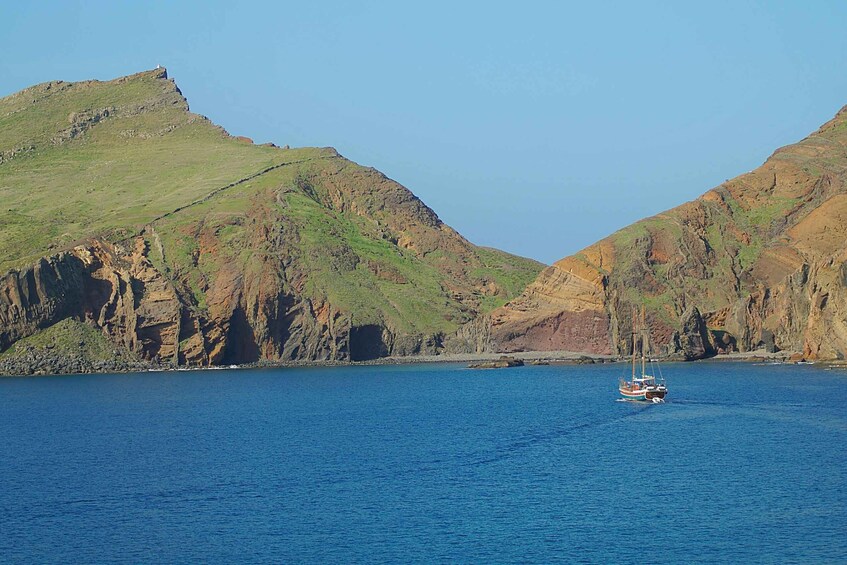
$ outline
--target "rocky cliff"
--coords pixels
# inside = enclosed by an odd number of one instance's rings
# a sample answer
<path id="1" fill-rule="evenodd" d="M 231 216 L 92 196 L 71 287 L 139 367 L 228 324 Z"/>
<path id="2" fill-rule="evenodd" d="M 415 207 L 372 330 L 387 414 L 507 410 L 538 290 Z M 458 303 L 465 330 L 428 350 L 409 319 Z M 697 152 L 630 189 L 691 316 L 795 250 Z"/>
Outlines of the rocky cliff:
<path id="1" fill-rule="evenodd" d="M 352 163 L 330 148 L 283 149 L 233 137 L 201 116 L 191 113 L 184 97 L 163 68 L 106 82 L 45 83 L 0 100 L 0 194 L 0 268 L 0 350 L 68 319 L 84 322 L 135 359 L 187 365 L 297 360 L 351 360 L 475 348 L 458 330 L 517 295 L 542 267 L 539 263 L 470 244 L 408 190 L 375 170 Z"/>
<path id="2" fill-rule="evenodd" d="M 505 351 L 558 349 L 599 353 L 625 354 L 630 346 L 632 308 L 646 304 L 654 355 L 663 353 L 691 359 L 732 350 L 746 351 L 761 348 L 799 352 L 813 359 L 842 359 L 847 351 L 847 244 L 847 107 L 832 120 L 800 142 L 777 150 L 761 167 L 714 188 L 696 200 L 630 226 L 544 270 L 522 295 L 491 314 L 490 347 Z"/>

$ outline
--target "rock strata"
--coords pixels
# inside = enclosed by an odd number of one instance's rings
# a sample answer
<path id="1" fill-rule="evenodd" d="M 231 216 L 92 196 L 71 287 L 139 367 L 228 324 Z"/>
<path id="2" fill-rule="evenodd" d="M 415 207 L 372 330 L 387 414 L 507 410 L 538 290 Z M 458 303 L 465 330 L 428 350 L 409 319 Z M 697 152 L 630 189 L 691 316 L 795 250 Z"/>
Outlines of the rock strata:
<path id="1" fill-rule="evenodd" d="M 699 311 L 695 306 L 690 306 L 683 314 L 680 320 L 680 331 L 674 332 L 668 350 L 669 356 L 674 357 L 678 356 L 685 360 L 693 360 L 700 359 L 714 355 L 716 351 L 712 345 L 710 333 Z"/>
<path id="2" fill-rule="evenodd" d="M 668 354 L 686 359 L 698 359 L 718 353 L 743 352 L 759 349 L 800 353 L 805 359 L 842 359 L 847 349 L 847 150 L 847 107 L 806 139 L 776 151 L 762 166 L 712 189 L 698 199 L 628 227 L 544 270 L 522 295 L 491 314 L 490 348 L 508 351 L 559 349 L 626 356 L 629 351 L 633 309 L 646 305 L 652 355 Z"/>
<path id="3" fill-rule="evenodd" d="M 85 325 L 139 362 L 173 367 L 309 361 L 367 361 L 387 356 L 431 355 L 457 348 L 476 348 L 486 339 L 484 326 L 462 338 L 457 331 L 523 289 L 542 267 L 536 262 L 473 245 L 446 224 L 412 192 L 373 168 L 358 166 L 331 148 L 282 148 L 232 136 L 202 116 L 190 113 L 187 101 L 163 68 L 105 82 L 45 83 L 0 100 L 0 184 L 9 203 L 0 212 L 0 353 L 69 320 Z M 129 361 L 35 349 L 4 357 L 0 373 L 69 372 L 124 369 Z"/>

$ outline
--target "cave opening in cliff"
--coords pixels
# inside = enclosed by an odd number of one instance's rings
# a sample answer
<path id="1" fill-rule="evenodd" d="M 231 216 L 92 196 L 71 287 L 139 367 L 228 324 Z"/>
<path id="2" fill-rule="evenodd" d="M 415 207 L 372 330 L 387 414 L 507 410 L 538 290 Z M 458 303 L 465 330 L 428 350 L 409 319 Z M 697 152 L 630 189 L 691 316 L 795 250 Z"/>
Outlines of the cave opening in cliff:
<path id="1" fill-rule="evenodd" d="M 365 361 L 387 356 L 389 353 L 388 347 L 383 340 L 383 331 L 382 327 L 372 324 L 367 325 L 356 326 L 351 329 L 350 336 L 350 357 L 351 361 Z"/>
<path id="2" fill-rule="evenodd" d="M 240 364 L 254 362 L 259 360 L 259 351 L 252 328 L 247 318 L 243 308 L 239 307 L 234 310 L 230 321 L 230 325 L 227 337 L 227 343 L 223 361 L 224 364 Z"/>

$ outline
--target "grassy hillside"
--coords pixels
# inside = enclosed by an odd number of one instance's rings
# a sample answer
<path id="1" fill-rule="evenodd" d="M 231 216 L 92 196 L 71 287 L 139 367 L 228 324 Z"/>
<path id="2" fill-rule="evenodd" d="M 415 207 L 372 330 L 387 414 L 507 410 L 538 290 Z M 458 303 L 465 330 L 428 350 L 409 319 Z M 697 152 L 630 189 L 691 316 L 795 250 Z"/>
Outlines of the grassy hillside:
<path id="1" fill-rule="evenodd" d="M 253 330 L 238 330 L 244 339 L 270 342 L 247 347 L 264 355 L 277 355 L 285 340 L 306 339 L 313 346 L 320 332 L 344 332 L 328 322 L 329 313 L 351 327 L 367 325 L 388 329 L 392 335 L 426 337 L 446 334 L 515 297 L 544 267 L 535 261 L 472 245 L 444 223 L 408 190 L 375 170 L 347 161 L 331 148 L 282 149 L 231 136 L 204 117 L 191 113 L 184 97 L 162 68 L 106 82 L 44 83 L 0 100 L 0 273 L 34 264 L 39 258 L 98 241 L 119 244 L 113 249 L 124 258 L 103 259 L 111 266 L 95 276 L 110 278 L 109 268 L 126 280 L 142 277 L 126 298 L 143 312 L 126 314 L 144 335 L 120 337 L 124 342 L 159 352 L 150 342 L 171 334 L 198 359 L 220 355 L 220 342 L 230 339 L 231 316 L 242 317 Z M 85 307 L 92 318 L 115 314 L 99 304 Z M 176 309 L 156 310 L 173 292 L 180 302 Z M 345 351 L 344 337 L 333 333 L 335 345 L 320 351 Z M 155 285 L 157 294 L 143 307 L 146 284 Z M 130 331 L 116 319 L 110 331 Z M 147 260 L 162 277 L 144 271 Z M 285 355 L 302 355 L 303 343 Z M 168 312 L 181 310 L 181 321 Z M 165 323 L 173 326 L 160 336 Z"/>
<path id="2" fill-rule="evenodd" d="M 368 171 L 328 150 L 320 150 L 296 165 L 281 167 L 153 222 L 157 239 L 162 242 L 166 257 L 155 259 L 176 278 L 185 280 L 199 310 L 207 307 L 205 292 L 209 281 L 226 265 L 236 265 L 244 273 L 263 260 L 266 253 L 280 253 L 282 248 L 269 244 L 258 249 L 251 244 L 256 226 L 249 221 L 258 208 L 273 220 L 262 229 L 280 229 L 285 234 L 284 253 L 293 257 L 298 271 L 306 274 L 300 293 L 310 298 L 331 303 L 351 313 L 355 324 L 388 324 L 392 329 L 406 333 L 450 333 L 479 313 L 490 311 L 518 294 L 540 271 L 540 263 L 492 249 L 469 246 L 460 254 L 439 248 L 424 254 L 397 245 L 396 235 L 371 217 L 325 205 L 318 194 L 325 191 L 319 180 L 332 174 L 335 179 Z M 215 242 L 205 249 L 199 232 L 215 234 Z M 303 178 L 311 178 L 308 190 L 303 187 Z M 462 300 L 456 300 L 456 292 L 463 292 Z"/>
<path id="3" fill-rule="evenodd" d="M 29 263 L 51 249 L 60 248 L 92 234 L 111 234 L 118 239 L 139 230 L 143 225 L 218 188 L 288 160 L 298 160 L 299 154 L 239 142 L 204 118 L 188 112 L 186 103 L 173 82 L 161 78 L 162 73 L 154 71 L 111 82 L 45 83 L 0 100 L 0 154 L 6 155 L 0 169 L 0 271 Z"/>

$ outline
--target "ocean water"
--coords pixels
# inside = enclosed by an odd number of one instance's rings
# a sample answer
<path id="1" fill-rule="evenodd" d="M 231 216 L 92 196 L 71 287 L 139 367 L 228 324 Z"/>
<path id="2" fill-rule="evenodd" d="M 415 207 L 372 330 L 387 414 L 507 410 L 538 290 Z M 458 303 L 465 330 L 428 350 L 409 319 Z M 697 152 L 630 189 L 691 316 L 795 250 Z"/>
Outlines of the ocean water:
<path id="1" fill-rule="evenodd" d="M 457 365 L 434 365 L 186 372 L 0 379 L 0 562 L 264 562 L 287 563 L 426 562 L 653 562 L 847 562 L 847 373 L 808 366 L 761 366 L 723 362 L 665 365 L 670 394 L 666 405 L 616 402 L 616 380 L 627 369 L 621 365 L 525 367 L 495 371 L 472 371 Z"/>

